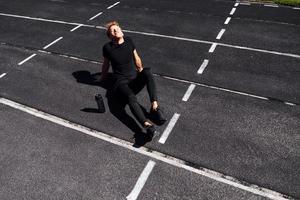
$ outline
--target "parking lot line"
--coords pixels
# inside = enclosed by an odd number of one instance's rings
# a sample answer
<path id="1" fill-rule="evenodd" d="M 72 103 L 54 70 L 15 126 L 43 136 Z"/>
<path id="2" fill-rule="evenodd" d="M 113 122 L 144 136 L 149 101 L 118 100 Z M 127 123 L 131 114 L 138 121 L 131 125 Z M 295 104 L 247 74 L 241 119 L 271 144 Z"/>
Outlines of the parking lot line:
<path id="1" fill-rule="evenodd" d="M 268 4 L 264 4 L 265 7 L 271 7 L 278 8 L 279 6 L 278 5 Z"/>
<path id="2" fill-rule="evenodd" d="M 74 28 L 69 31 L 72 32 L 81 27 L 82 26 L 84 25 L 82 24 L 79 25 Z"/>
<path id="3" fill-rule="evenodd" d="M 221 29 L 221 30 L 218 34 L 216 38 L 216 39 L 220 40 L 225 31 L 225 29 Z"/>
<path id="4" fill-rule="evenodd" d="M 17 64 L 20 65 L 21 65 L 32 58 L 38 54 L 32 54 L 32 55 L 22 61 Z"/>
<path id="5" fill-rule="evenodd" d="M 164 144 L 169 136 L 174 127 L 180 116 L 180 114 L 176 113 L 175 113 L 171 119 L 169 123 L 163 133 L 159 140 L 159 143 Z"/>
<path id="6" fill-rule="evenodd" d="M 18 103 L 4 98 L 0 98 L 0 103 L 43 119 L 60 125 L 80 132 L 102 140 L 128 149 L 141 154 L 163 162 L 195 173 L 209 178 L 219 182 L 224 183 L 243 190 L 265 197 L 278 200 L 283 200 L 290 199 L 290 197 L 281 193 L 249 183 L 244 182 L 223 174 L 194 164 L 157 151 L 152 150 L 146 147 L 135 148 L 132 143 L 109 135 L 99 131 L 94 130 L 58 117 Z"/>
<path id="7" fill-rule="evenodd" d="M 232 17 L 227 17 L 227 18 L 224 23 L 224 24 L 228 24 L 230 22 L 231 18 Z"/>
<path id="8" fill-rule="evenodd" d="M 150 160 L 147 164 L 137 181 L 133 189 L 130 194 L 125 198 L 128 200 L 136 200 L 139 194 L 146 182 L 156 163 L 154 161 Z"/>
<path id="9" fill-rule="evenodd" d="M 47 49 L 48 48 L 62 39 L 64 38 L 62 37 L 60 37 L 58 38 L 52 42 L 47 45 L 43 47 L 43 49 Z"/>
<path id="10" fill-rule="evenodd" d="M 230 11 L 230 15 L 233 15 L 235 13 L 236 9 L 237 8 L 232 8 L 231 13 Z"/>
<path id="11" fill-rule="evenodd" d="M 198 74 L 202 74 L 209 62 L 209 60 L 208 59 L 204 59 L 204 60 L 197 72 Z"/>
<path id="12" fill-rule="evenodd" d="M 191 84 L 188 88 L 182 99 L 182 101 L 188 101 L 188 100 L 196 86 L 195 84 Z"/>
<path id="13" fill-rule="evenodd" d="M 102 12 L 99 13 L 89 19 L 88 21 L 90 21 L 94 19 L 104 13 Z"/>
<path id="14" fill-rule="evenodd" d="M 210 48 L 209 51 L 209 53 L 213 53 L 217 45 L 217 43 L 213 43 Z"/>
<path id="15" fill-rule="evenodd" d="M 112 5 L 106 8 L 109 9 L 110 9 L 119 4 L 121 2 L 117 2 Z"/>
<path id="16" fill-rule="evenodd" d="M 212 44 L 215 42 L 204 40 L 196 39 L 167 35 L 161 34 L 144 32 L 140 31 L 129 30 L 123 29 L 124 32 L 150 36 L 165 38 L 184 41 L 199 43 L 208 44 Z M 247 50 L 251 51 L 260 52 L 277 55 L 290 57 L 299 58 L 300 58 L 300 55 L 296 54 L 280 52 L 269 50 L 254 48 L 242 46 L 228 44 L 222 43 L 216 43 L 217 45 L 232 48 Z M 8 14 L 4 13 L 0 13 L 0 16 L 5 16 L 25 19 L 32 20 L 42 21 L 55 23 L 73 25 L 77 25 L 75 26 L 81 25 L 81 23 L 65 22 L 66 21 L 55 20 L 51 20 L 47 19 L 30 17 L 17 15 Z M 90 25 L 86 24 L 82 24 L 82 26 L 90 28 L 95 28 L 99 29 L 106 30 L 106 28 L 102 26 Z"/>
<path id="17" fill-rule="evenodd" d="M 0 76 L 0 78 L 3 78 L 6 74 L 7 73 L 2 73 Z"/>

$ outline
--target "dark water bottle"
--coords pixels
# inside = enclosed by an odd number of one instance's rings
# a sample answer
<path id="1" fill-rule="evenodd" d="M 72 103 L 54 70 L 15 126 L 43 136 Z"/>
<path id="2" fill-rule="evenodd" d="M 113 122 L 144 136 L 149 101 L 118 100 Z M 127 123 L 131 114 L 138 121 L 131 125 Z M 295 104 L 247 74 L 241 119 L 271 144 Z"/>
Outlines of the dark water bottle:
<path id="1" fill-rule="evenodd" d="M 102 94 L 96 94 L 95 97 L 95 99 L 97 103 L 99 113 L 104 113 L 105 111 L 105 107 L 103 99 L 101 95 Z"/>

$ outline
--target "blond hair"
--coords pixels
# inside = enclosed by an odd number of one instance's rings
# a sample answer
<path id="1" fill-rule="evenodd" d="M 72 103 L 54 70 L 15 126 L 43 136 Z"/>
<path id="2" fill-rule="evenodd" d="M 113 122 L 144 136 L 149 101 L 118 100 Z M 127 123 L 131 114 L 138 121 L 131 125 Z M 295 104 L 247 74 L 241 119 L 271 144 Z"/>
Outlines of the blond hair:
<path id="1" fill-rule="evenodd" d="M 111 21 L 107 23 L 106 22 L 105 26 L 107 30 L 106 29 L 106 34 L 109 38 L 110 36 L 110 27 L 114 25 L 119 26 L 120 27 L 119 23 L 116 21 Z"/>

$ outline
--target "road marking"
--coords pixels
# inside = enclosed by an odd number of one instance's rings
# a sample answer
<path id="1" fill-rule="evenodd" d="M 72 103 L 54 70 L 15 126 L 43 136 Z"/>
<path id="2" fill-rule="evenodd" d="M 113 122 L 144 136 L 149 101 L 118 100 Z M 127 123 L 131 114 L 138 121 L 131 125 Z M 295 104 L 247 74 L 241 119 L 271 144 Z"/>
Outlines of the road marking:
<path id="1" fill-rule="evenodd" d="M 296 104 L 288 102 L 284 102 L 284 104 L 291 106 L 296 106 Z"/>
<path id="2" fill-rule="evenodd" d="M 195 89 L 196 85 L 195 84 L 191 84 L 188 88 L 182 99 L 182 101 L 188 101 L 189 98 L 194 89 Z"/>
<path id="3" fill-rule="evenodd" d="M 89 19 L 88 21 L 90 21 L 94 19 L 104 13 L 102 12 L 99 13 Z"/>
<path id="4" fill-rule="evenodd" d="M 79 25 L 74 28 L 69 31 L 72 32 L 76 30 L 82 26 L 84 25 L 82 24 Z"/>
<path id="5" fill-rule="evenodd" d="M 36 54 L 32 54 L 32 55 L 25 59 L 19 63 L 17 64 L 20 65 L 21 65 L 35 56 L 36 56 Z"/>
<path id="6" fill-rule="evenodd" d="M 222 29 L 217 36 L 216 39 L 220 40 L 225 31 L 225 29 Z"/>
<path id="7" fill-rule="evenodd" d="M 252 4 L 245 2 L 241 2 L 240 5 L 248 5 L 248 6 Z"/>
<path id="8" fill-rule="evenodd" d="M 292 9 L 299 10 L 300 10 L 300 7 L 295 7 Z"/>
<path id="9" fill-rule="evenodd" d="M 0 75 L 0 78 L 2 78 L 7 74 L 5 73 L 4 73 Z"/>
<path id="10" fill-rule="evenodd" d="M 172 39 L 177 40 L 207 44 L 212 44 L 215 42 L 210 41 L 195 39 L 180 37 L 176 36 L 172 36 L 160 34 L 150 33 L 138 31 L 129 30 L 123 29 L 123 32 L 132 33 L 156 37 Z M 296 54 L 286 53 L 282 52 L 278 52 L 270 50 L 260 49 L 235 45 L 233 45 L 222 43 L 215 43 L 220 46 L 224 46 L 226 47 L 240 49 L 252 51 L 278 55 L 283 56 L 298 58 L 300 58 L 300 55 Z M 73 25 L 77 25 L 75 26 L 81 25 L 80 23 L 67 22 L 63 21 L 56 20 L 52 20 L 40 18 L 36 18 L 24 16 L 1 13 L 0 12 L 0 16 L 6 16 L 10 17 L 21 18 L 31 20 L 43 21 L 48 22 L 55 23 Z M 92 25 L 82 24 L 85 27 L 106 30 L 106 28 L 102 26 L 98 26 Z"/>
<path id="11" fill-rule="evenodd" d="M 164 131 L 160 139 L 159 138 L 159 143 L 164 144 L 166 141 L 171 132 L 180 116 L 180 115 L 181 114 L 175 113 L 171 119 L 168 125 Z"/>
<path id="12" fill-rule="evenodd" d="M 268 4 L 264 4 L 265 7 L 276 7 L 274 8 L 280 7 L 278 5 Z"/>
<path id="13" fill-rule="evenodd" d="M 225 20 L 224 24 L 228 24 L 230 22 L 231 18 L 232 17 L 227 17 L 226 22 Z"/>
<path id="14" fill-rule="evenodd" d="M 209 51 L 211 53 L 213 53 L 217 45 L 217 43 L 213 43 L 210 48 Z"/>
<path id="15" fill-rule="evenodd" d="M 237 7 L 239 4 L 240 3 L 235 3 L 234 7 Z"/>
<path id="16" fill-rule="evenodd" d="M 231 13 L 230 11 L 230 15 L 233 15 L 236 10 L 236 8 L 232 8 Z"/>
<path id="17" fill-rule="evenodd" d="M 179 159 L 169 155 L 153 150 L 146 147 L 135 148 L 132 143 L 109 135 L 99 131 L 94 130 L 58 117 L 35 109 L 4 98 L 0 98 L 0 103 L 30 114 L 37 117 L 63 126 L 80 132 L 102 140 L 125 148 L 149 157 L 158 160 L 176 167 L 184 169 L 209 178 L 219 182 L 227 184 L 232 186 L 261 196 L 266 197 L 273 199 L 281 200 L 292 199 L 288 196 L 269 189 L 265 188 L 233 178 L 233 177 L 196 165 L 187 161 Z"/>
<path id="18" fill-rule="evenodd" d="M 209 61 L 208 59 L 204 59 L 203 63 L 202 64 L 198 70 L 197 72 L 198 74 L 202 74 L 207 65 L 208 65 Z"/>
<path id="19" fill-rule="evenodd" d="M 147 164 L 137 181 L 133 189 L 130 194 L 125 198 L 128 200 L 136 200 L 138 196 L 145 184 L 156 163 L 154 161 L 150 160 Z"/>
<path id="20" fill-rule="evenodd" d="M 119 4 L 121 2 L 117 2 L 112 5 L 106 8 L 109 9 L 110 9 Z"/>
<path id="21" fill-rule="evenodd" d="M 46 49 L 56 43 L 62 39 L 64 38 L 62 37 L 60 37 L 58 38 L 49 44 L 43 47 L 43 49 Z"/>

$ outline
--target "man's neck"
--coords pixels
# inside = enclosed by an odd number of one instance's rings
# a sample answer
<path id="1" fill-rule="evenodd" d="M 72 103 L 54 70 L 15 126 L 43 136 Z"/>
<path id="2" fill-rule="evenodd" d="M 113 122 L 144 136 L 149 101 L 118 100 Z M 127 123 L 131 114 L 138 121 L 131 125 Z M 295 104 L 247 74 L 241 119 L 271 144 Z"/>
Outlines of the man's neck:
<path id="1" fill-rule="evenodd" d="M 121 44 L 124 43 L 124 37 L 120 37 L 122 38 L 118 38 L 114 40 L 112 41 L 117 44 Z"/>

